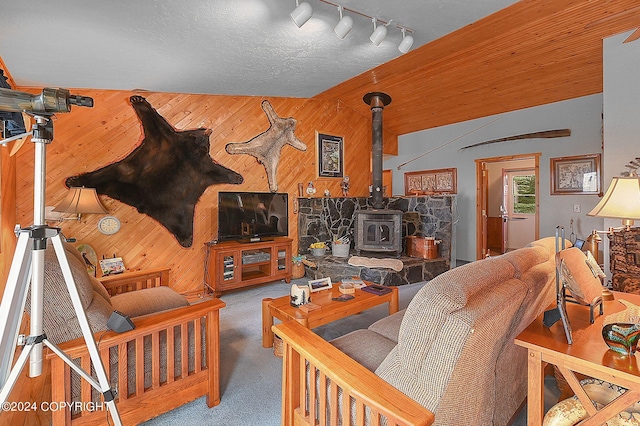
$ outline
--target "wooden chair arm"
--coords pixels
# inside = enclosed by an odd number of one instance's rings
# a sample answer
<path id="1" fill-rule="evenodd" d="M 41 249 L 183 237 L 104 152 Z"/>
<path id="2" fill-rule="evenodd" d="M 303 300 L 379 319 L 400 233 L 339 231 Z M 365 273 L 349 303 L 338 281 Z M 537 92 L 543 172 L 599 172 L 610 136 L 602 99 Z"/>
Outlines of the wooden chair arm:
<path id="1" fill-rule="evenodd" d="M 110 296 L 131 291 L 160 286 L 169 286 L 170 267 L 162 267 L 144 270 L 127 272 L 120 274 L 103 276 L 97 279 L 104 285 Z"/>
<path id="2" fill-rule="evenodd" d="M 294 420 L 303 424 L 316 424 L 309 419 L 319 418 L 322 425 L 327 406 L 332 413 L 337 410 L 337 388 L 341 388 L 346 401 L 351 397 L 356 401 L 355 406 L 356 423 L 360 425 L 364 424 L 365 407 L 370 410 L 372 419 L 371 424 L 378 424 L 377 415 L 386 416 L 389 425 L 431 425 L 434 420 L 434 414 L 413 400 L 296 321 L 289 321 L 272 326 L 272 331 L 283 340 L 283 424 L 293 424 Z M 325 392 L 321 384 L 317 393 L 315 384 L 305 384 L 305 379 L 314 382 L 319 377 L 322 381 L 324 377 L 330 379 L 332 392 Z M 349 415 L 345 413 L 337 413 L 331 415 L 340 416 L 349 423 Z M 310 378 L 306 379 L 306 367 L 307 363 L 311 366 Z M 306 404 L 307 398 L 318 401 L 318 404 L 310 403 Z M 343 412 L 350 405 L 342 403 Z M 312 407 L 310 412 L 305 410 L 305 406 Z M 314 377 L 313 373 L 317 368 L 318 374 Z"/>
<path id="3" fill-rule="evenodd" d="M 227 305 L 219 299 L 212 299 L 191 305 L 161 312 L 137 317 L 132 319 L 136 328 L 130 331 L 122 333 L 118 333 L 111 331 L 101 332 L 97 332 L 93 335 L 97 343 L 100 339 L 100 347 L 110 347 L 125 343 L 159 331 L 164 330 L 174 325 L 178 325 L 183 323 L 189 319 L 206 316 L 209 312 L 216 311 Z M 59 348 L 72 358 L 81 356 L 88 353 L 84 338 L 81 337 L 76 339 L 58 344 Z M 52 352 L 47 354 L 47 358 L 53 358 L 57 356 Z"/>

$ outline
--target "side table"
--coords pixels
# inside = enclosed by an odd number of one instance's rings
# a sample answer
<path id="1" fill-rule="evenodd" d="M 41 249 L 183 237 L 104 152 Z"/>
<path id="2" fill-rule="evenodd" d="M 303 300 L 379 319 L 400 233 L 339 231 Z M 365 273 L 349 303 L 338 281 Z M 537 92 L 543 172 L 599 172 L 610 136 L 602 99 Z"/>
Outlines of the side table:
<path id="1" fill-rule="evenodd" d="M 637 355 L 623 356 L 609 349 L 601 335 L 604 317 L 626 308 L 616 300 L 626 300 L 640 306 L 640 295 L 626 293 L 614 292 L 614 300 L 604 302 L 604 315 L 596 317 L 594 323 L 590 325 L 589 314 L 589 307 L 568 303 L 567 312 L 573 332 L 573 344 L 568 345 L 562 324 L 560 321 L 548 328 L 542 325 L 542 314 L 515 339 L 515 344 L 528 349 L 528 392 L 527 425 L 532 426 L 541 425 L 544 417 L 544 389 L 543 372 L 546 362 L 555 365 L 585 408 L 590 417 L 581 422 L 581 426 L 604 424 L 610 418 L 634 403 L 640 400 L 640 372 Z M 629 390 L 605 407 L 598 411 L 580 384 L 575 372 L 616 384 Z"/>

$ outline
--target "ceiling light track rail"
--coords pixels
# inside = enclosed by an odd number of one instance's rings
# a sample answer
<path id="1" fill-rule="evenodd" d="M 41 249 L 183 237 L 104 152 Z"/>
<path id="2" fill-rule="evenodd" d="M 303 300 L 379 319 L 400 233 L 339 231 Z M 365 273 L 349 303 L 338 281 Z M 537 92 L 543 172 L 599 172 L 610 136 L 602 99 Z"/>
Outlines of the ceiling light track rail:
<path id="1" fill-rule="evenodd" d="M 335 7 L 340 8 L 344 11 L 353 13 L 369 19 L 370 20 L 376 19 L 377 23 L 386 26 L 390 25 L 393 19 L 386 21 L 382 19 L 368 15 L 364 13 L 332 2 L 327 0 L 317 0 L 321 2 Z M 396 22 L 395 28 L 402 30 L 403 28 L 406 32 L 413 33 L 416 31 L 414 29 L 407 27 Z"/>
<path id="2" fill-rule="evenodd" d="M 387 35 L 387 27 L 391 25 L 393 19 L 386 21 L 353 9 L 348 8 L 328 0 L 318 0 L 321 2 L 337 8 L 339 12 L 339 23 L 335 26 L 334 31 L 338 38 L 343 39 L 349 34 L 353 27 L 353 19 L 348 15 L 344 15 L 344 11 L 370 19 L 373 24 L 373 32 L 370 37 L 370 40 L 374 45 L 379 46 Z M 313 13 L 313 9 L 308 2 L 296 0 L 296 7 L 290 15 L 295 24 L 300 28 L 310 19 Z M 398 50 L 403 54 L 408 52 L 412 47 L 414 40 L 410 34 L 416 32 L 408 27 L 395 23 L 395 28 L 400 30 L 402 34 L 402 40 L 398 46 Z"/>

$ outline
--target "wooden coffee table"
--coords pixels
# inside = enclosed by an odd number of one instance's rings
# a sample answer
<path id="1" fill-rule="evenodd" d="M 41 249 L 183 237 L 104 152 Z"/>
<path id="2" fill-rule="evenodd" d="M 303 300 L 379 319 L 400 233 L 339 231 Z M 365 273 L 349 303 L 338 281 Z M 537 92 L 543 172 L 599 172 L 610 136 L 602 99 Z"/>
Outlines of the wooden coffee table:
<path id="1" fill-rule="evenodd" d="M 340 283 L 335 283 L 331 289 L 311 293 L 311 302 L 321 308 L 307 313 L 300 309 L 290 305 L 290 295 L 274 299 L 268 297 L 262 300 L 262 346 L 268 348 L 273 346 L 273 334 L 271 329 L 275 317 L 281 321 L 295 320 L 310 329 L 353 315 L 368 309 L 389 302 L 389 315 L 397 312 L 399 308 L 398 287 L 388 287 L 393 291 L 380 296 L 357 289 L 354 294 L 354 299 L 344 302 L 331 300 L 341 295 L 338 287 Z M 372 283 L 364 281 L 367 285 Z"/>

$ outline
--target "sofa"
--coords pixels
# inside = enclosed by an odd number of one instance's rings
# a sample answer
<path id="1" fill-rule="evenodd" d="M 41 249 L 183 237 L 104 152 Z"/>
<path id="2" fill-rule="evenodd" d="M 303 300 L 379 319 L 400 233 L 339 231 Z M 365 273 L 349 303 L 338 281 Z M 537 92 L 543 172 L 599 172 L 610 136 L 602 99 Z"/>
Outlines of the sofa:
<path id="1" fill-rule="evenodd" d="M 556 238 L 550 237 L 532 242 L 526 247 L 498 256 L 477 261 L 449 270 L 425 284 L 411 301 L 406 309 L 372 324 L 368 329 L 357 330 L 328 342 L 293 321 L 274 325 L 273 330 L 283 341 L 283 424 L 350 424 L 430 425 L 505 425 L 511 422 L 525 401 L 527 390 L 527 351 L 513 343 L 514 338 L 555 301 L 555 266 Z"/>
<path id="2" fill-rule="evenodd" d="M 209 408 L 220 403 L 219 382 L 219 311 L 225 304 L 218 299 L 207 300 L 192 304 L 168 286 L 170 272 L 168 268 L 129 272 L 97 279 L 87 273 L 86 265 L 79 252 L 66 242 L 64 250 L 85 312 L 112 390 L 116 393 L 116 405 L 123 424 L 137 424 L 206 394 Z M 45 252 L 44 273 L 43 328 L 49 341 L 55 344 L 86 371 L 93 369 L 85 342 L 53 245 L 49 244 Z M 90 410 L 85 407 L 102 407 L 98 393 L 59 357 L 51 351 L 45 351 L 46 358 L 51 364 L 51 402 L 73 402 L 63 410 L 55 410 L 51 412 L 53 424 L 97 424 L 105 421 L 107 415 L 104 409 Z M 107 323 L 114 309 L 130 317 L 136 328 L 119 334 L 108 330 Z"/>

